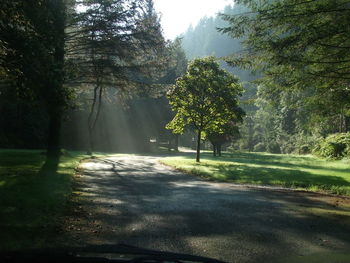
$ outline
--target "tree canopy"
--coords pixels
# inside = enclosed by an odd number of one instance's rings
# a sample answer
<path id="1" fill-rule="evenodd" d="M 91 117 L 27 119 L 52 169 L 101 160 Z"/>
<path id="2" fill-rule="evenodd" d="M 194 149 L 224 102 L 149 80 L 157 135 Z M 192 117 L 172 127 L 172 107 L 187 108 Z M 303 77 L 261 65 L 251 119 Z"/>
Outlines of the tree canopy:
<path id="1" fill-rule="evenodd" d="M 259 78 L 255 83 L 259 89 L 256 105 L 260 110 L 251 118 L 254 123 L 254 130 L 246 133 L 256 134 L 253 144 L 265 141 L 274 144 L 278 143 L 283 147 L 282 152 L 289 152 L 290 146 L 300 140 L 303 146 L 305 136 L 323 136 L 336 132 L 347 132 L 350 128 L 350 87 L 349 77 L 350 55 L 349 49 L 350 41 L 350 34 L 348 28 L 350 17 L 349 1 L 343 0 L 288 0 L 274 1 L 236 0 L 236 4 L 244 5 L 247 10 L 238 14 L 225 14 L 221 17 L 228 22 L 229 26 L 221 28 L 220 31 L 242 40 L 242 50 L 231 55 L 226 60 L 230 65 L 252 70 L 258 73 Z"/>
<path id="2" fill-rule="evenodd" d="M 10 127 L 1 140 L 6 144 L 12 141 L 11 129 L 25 126 L 17 125 L 15 120 L 21 118 L 28 120 L 28 125 L 35 126 L 35 130 L 29 129 L 41 138 L 40 147 L 46 146 L 50 155 L 59 156 L 60 150 L 60 134 L 62 119 L 71 106 L 81 104 L 83 97 L 89 97 L 88 103 L 93 113 L 89 121 L 89 129 L 93 129 L 100 113 L 102 95 L 107 94 L 106 88 L 115 88 L 115 93 L 109 92 L 115 98 L 119 91 L 128 91 L 141 88 L 147 93 L 149 85 L 156 82 L 165 66 L 163 52 L 167 52 L 161 30 L 158 17 L 153 8 L 153 0 L 125 0 L 121 1 L 99 0 L 76 1 L 72 0 L 47 0 L 13 1 L 5 0 L 0 2 L 0 75 L 1 101 L 7 102 L 0 108 L 16 116 L 16 119 L 10 117 L 1 117 L 0 122 Z M 32 117 L 38 109 L 42 114 Z M 10 99 L 14 106 L 6 101 Z M 25 117 L 27 111 L 30 116 Z"/>
<path id="3" fill-rule="evenodd" d="M 1 32 L 0 45 L 0 71 L 4 73 L 4 78 L 11 81 L 5 84 L 17 89 L 19 96 L 29 101 L 38 102 L 42 102 L 49 120 L 48 130 L 47 153 L 52 156 L 58 156 L 59 152 L 59 134 L 62 114 L 69 101 L 70 93 L 63 85 L 65 76 L 64 71 L 64 58 L 65 28 L 67 19 L 67 6 L 68 2 L 62 0 L 12 1 L 4 0 L 1 4 L 3 8 L 1 14 L 0 28 Z"/>
<path id="4" fill-rule="evenodd" d="M 237 98 L 242 92 L 242 87 L 238 83 L 238 79 L 226 71 L 221 69 L 214 57 L 206 57 L 208 58 L 196 59 L 189 64 L 186 74 L 178 79 L 168 94 L 169 101 L 172 108 L 176 113 L 175 117 L 166 127 L 177 133 L 183 133 L 185 126 L 192 125 L 198 133 L 197 144 L 197 154 L 196 161 L 200 162 L 200 147 L 201 133 L 210 131 L 221 132 L 225 123 L 235 120 L 241 116 L 242 112 L 238 105 Z"/>
<path id="5" fill-rule="evenodd" d="M 79 68 L 68 83 L 76 84 L 92 93 L 92 101 L 87 123 L 90 145 L 88 151 L 91 155 L 93 148 L 93 133 L 100 115 L 103 97 L 108 94 L 118 94 L 120 99 L 122 93 L 135 93 L 141 89 L 146 90 L 150 84 L 155 83 L 165 65 L 164 56 L 165 50 L 165 42 L 161 32 L 158 16 L 154 11 L 153 0 L 124 0 L 120 1 L 98 0 L 80 2 L 80 10 L 74 17 L 72 25 L 68 28 L 67 57 L 69 62 Z M 114 89 L 114 92 L 106 92 L 107 88 Z"/>
<path id="6" fill-rule="evenodd" d="M 230 26 L 223 29 L 222 31 L 230 34 L 234 37 L 245 38 L 244 45 L 249 48 L 238 56 L 232 58 L 231 63 L 241 65 L 248 64 L 259 70 L 263 70 L 266 76 L 277 81 L 281 74 L 285 79 L 284 85 L 308 85 L 315 82 L 335 88 L 344 88 L 349 81 L 350 73 L 348 69 L 350 61 L 349 41 L 350 35 L 348 28 L 348 22 L 350 18 L 349 0 L 320 0 L 298 1 L 292 0 L 272 1 L 238 0 L 237 3 L 245 4 L 251 11 L 235 15 L 223 15 L 224 19 L 229 22 Z"/>

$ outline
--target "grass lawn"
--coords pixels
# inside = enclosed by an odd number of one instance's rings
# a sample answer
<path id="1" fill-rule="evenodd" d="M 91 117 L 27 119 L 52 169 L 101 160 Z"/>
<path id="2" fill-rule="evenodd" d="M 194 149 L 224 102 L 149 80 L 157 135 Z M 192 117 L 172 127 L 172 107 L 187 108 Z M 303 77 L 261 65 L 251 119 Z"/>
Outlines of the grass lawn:
<path id="1" fill-rule="evenodd" d="M 49 245 L 48 240 L 56 235 L 59 228 L 59 219 L 65 210 L 68 198 L 71 193 L 72 176 L 78 163 L 85 155 L 75 153 L 71 153 L 61 156 L 57 169 L 48 167 L 45 173 L 40 172 L 43 168 L 45 161 L 45 157 L 42 151 L 26 150 L 0 150 L 0 250 L 13 250 L 29 248 L 38 248 Z"/>
<path id="2" fill-rule="evenodd" d="M 333 161 L 321 159 L 311 156 L 292 155 L 257 153 L 244 153 L 240 152 L 234 153 L 226 153 L 221 157 L 212 157 L 211 153 L 206 152 L 201 154 L 201 164 L 196 164 L 194 156 L 171 157 L 162 159 L 161 162 L 177 169 L 194 175 L 198 175 L 212 180 L 223 181 L 246 184 L 273 185 L 316 191 L 326 191 L 332 193 L 350 196 L 350 160 Z"/>

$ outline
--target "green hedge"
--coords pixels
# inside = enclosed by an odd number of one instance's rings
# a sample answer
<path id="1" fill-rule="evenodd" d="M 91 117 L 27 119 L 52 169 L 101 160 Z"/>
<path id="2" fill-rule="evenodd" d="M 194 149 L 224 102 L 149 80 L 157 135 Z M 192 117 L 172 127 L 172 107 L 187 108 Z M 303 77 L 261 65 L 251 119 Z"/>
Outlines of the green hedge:
<path id="1" fill-rule="evenodd" d="M 344 157 L 350 157 L 350 132 L 346 133 L 338 133 L 330 135 L 326 138 L 320 140 L 313 150 L 314 154 L 322 157 L 329 158 L 340 159 Z"/>

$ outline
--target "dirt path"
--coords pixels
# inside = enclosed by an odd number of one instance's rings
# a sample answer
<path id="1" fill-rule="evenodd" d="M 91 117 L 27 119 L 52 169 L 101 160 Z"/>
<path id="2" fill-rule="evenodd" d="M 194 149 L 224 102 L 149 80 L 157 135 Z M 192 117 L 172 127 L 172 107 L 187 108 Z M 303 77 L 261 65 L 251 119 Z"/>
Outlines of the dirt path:
<path id="1" fill-rule="evenodd" d="M 84 163 L 75 194 L 75 212 L 67 218 L 66 230 L 68 243 L 76 245 L 94 244 L 94 245 L 122 243 L 145 248 L 192 254 L 215 258 L 230 262 L 266 262 L 270 259 L 285 262 L 293 258 L 311 262 L 306 256 L 320 257 L 319 263 L 323 259 L 340 255 L 339 258 L 350 260 L 350 254 L 344 255 L 350 248 L 350 200 L 346 198 L 324 196 L 310 193 L 254 188 L 222 183 L 207 182 L 195 177 L 177 172 L 158 163 L 157 157 L 133 156 L 122 156 L 106 159 L 95 159 Z"/>

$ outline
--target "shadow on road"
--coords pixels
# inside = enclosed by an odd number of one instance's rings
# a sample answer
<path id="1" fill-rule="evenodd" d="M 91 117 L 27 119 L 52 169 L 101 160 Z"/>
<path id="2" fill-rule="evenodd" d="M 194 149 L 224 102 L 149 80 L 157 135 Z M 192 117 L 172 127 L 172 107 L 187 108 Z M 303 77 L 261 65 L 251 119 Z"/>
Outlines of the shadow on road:
<path id="1" fill-rule="evenodd" d="M 207 182 L 194 177 L 176 172 L 159 164 L 154 157 L 138 157 L 132 158 L 95 159 L 89 168 L 85 169 L 76 187 L 77 196 L 73 200 L 74 211 L 67 219 L 67 234 L 65 238 L 70 238 L 70 244 L 84 245 L 89 244 L 112 244 L 123 243 L 144 248 L 171 251 L 215 258 L 230 262 L 254 262 L 320 253 L 346 251 L 350 246 L 349 198 L 323 197 L 316 193 L 295 192 L 249 188 L 236 186 L 230 184 Z"/>

